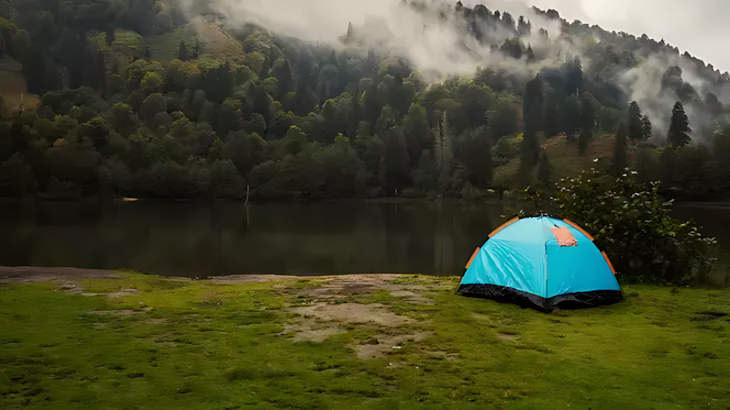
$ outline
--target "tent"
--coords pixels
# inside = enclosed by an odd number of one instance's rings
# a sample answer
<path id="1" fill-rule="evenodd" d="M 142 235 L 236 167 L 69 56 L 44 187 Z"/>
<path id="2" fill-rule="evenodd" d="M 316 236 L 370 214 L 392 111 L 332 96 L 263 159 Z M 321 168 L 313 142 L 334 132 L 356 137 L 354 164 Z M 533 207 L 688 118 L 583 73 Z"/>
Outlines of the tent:
<path id="1" fill-rule="evenodd" d="M 486 243 L 475 251 L 468 263 L 457 293 L 467 296 L 482 297 L 528 305 L 549 311 L 557 307 L 586 307 L 612 303 L 623 300 L 621 289 L 615 277 L 615 272 L 607 255 L 596 247 L 591 236 L 576 224 L 568 220 L 545 216 L 529 218 L 514 218 L 491 233 Z"/>

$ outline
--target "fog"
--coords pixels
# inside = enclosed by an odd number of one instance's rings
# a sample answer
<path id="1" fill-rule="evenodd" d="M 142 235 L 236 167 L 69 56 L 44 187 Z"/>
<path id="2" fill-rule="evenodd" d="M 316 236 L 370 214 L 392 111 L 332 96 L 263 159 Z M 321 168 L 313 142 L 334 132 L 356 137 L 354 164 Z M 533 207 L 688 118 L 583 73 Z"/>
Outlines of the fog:
<path id="1" fill-rule="evenodd" d="M 507 62 L 500 53 L 490 53 L 489 42 L 483 45 L 467 34 L 467 28 L 463 20 L 453 14 L 453 4 L 437 0 L 426 0 L 422 2 L 429 5 L 428 11 L 422 12 L 403 4 L 400 0 L 375 0 L 364 2 L 357 0 L 311 0 L 304 2 L 297 0 L 220 0 L 217 4 L 221 13 L 227 16 L 227 24 L 238 25 L 250 22 L 260 25 L 274 32 L 306 40 L 328 43 L 336 48 L 345 48 L 340 39 L 348 32 L 348 22 L 352 24 L 354 35 L 366 46 L 376 46 L 392 54 L 405 58 L 420 71 L 440 75 L 473 73 L 477 66 L 510 64 L 510 68 L 533 76 L 541 66 L 528 67 L 513 60 Z M 560 34 L 560 23 L 543 19 L 522 3 L 511 1 L 489 1 L 489 10 L 510 11 L 516 21 L 521 14 L 532 23 L 534 38 L 539 28 L 545 28 L 552 39 Z M 505 39 L 513 37 L 512 33 L 491 30 L 487 35 L 497 44 L 501 44 Z M 539 39 L 524 38 L 522 42 L 540 44 Z M 439 16 L 439 11 L 444 11 L 446 18 Z M 423 80 L 437 81 L 434 77 Z M 550 56 L 558 53 L 544 52 Z"/>
<path id="2" fill-rule="evenodd" d="M 400 0 L 307 0 L 218 0 L 214 6 L 227 17 L 226 24 L 233 26 L 254 23 L 278 34 L 326 44 L 338 49 L 348 47 L 342 41 L 351 23 L 350 39 L 356 39 L 362 49 L 373 48 L 408 60 L 426 82 L 439 82 L 448 74 L 471 75 L 479 65 L 503 68 L 527 81 L 545 67 L 557 67 L 569 56 L 580 56 L 585 68 L 591 62 L 572 42 L 560 40 L 560 22 L 536 15 L 532 8 L 517 0 L 462 1 L 466 8 L 482 3 L 491 11 L 509 12 L 515 21 L 522 15 L 532 24 L 532 34 L 521 39 L 524 45 L 531 45 L 536 55 L 547 57 L 535 63 L 505 57 L 489 50 L 492 44 L 501 44 L 516 34 L 503 28 L 491 26 L 485 33 L 487 40 L 481 43 L 469 34 L 465 21 L 454 13 L 454 2 L 439 0 L 420 0 L 429 7 L 419 11 Z M 715 89 L 697 74 L 695 65 L 675 52 L 663 51 L 654 54 L 631 70 L 613 73 L 607 80 L 618 85 L 629 98 L 638 102 L 655 127 L 656 134 L 664 135 L 668 126 L 672 107 L 679 98 L 674 91 L 662 89 L 662 77 L 668 66 L 677 65 L 683 69 L 682 80 L 692 86 L 702 99 L 707 91 L 714 91 L 723 103 L 730 101 L 730 93 Z M 610 3 L 591 0 L 533 0 L 535 5 L 546 10 L 552 6 L 563 16 L 608 21 L 607 31 L 613 26 L 628 27 L 636 23 L 637 15 L 648 16 L 657 1 L 641 2 L 618 0 Z M 686 107 L 692 121 L 702 128 L 707 120 L 702 114 L 702 106 L 691 103 Z M 676 9 L 662 17 L 665 23 L 678 20 Z M 642 17 L 651 28 L 650 33 L 658 32 L 654 20 Z M 537 33 L 541 29 L 547 30 L 550 41 L 546 41 Z M 689 12 L 683 16 L 688 21 L 697 20 L 696 13 Z M 646 31 L 637 29 L 629 34 L 639 37 Z M 674 26 L 662 25 L 664 31 L 673 32 Z M 651 36 L 661 40 L 661 34 Z"/>

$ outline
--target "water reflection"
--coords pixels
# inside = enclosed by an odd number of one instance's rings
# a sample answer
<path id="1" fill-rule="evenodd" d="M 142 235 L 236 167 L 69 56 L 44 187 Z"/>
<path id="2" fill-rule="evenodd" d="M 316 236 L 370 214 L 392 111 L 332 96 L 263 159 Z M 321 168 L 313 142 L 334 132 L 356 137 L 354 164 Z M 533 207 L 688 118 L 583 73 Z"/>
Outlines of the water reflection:
<path id="1" fill-rule="evenodd" d="M 419 202 L 385 203 L 347 202 L 319 203 L 251 204 L 247 207 L 240 203 L 159 202 L 107 203 L 89 202 L 39 202 L 31 204 L 8 203 L 0 204 L 0 265 L 63 266 L 105 269 L 128 268 L 161 275 L 185 276 L 268 273 L 305 275 L 396 272 L 441 275 L 461 275 L 465 263 L 475 248 L 484 242 L 489 232 L 502 223 L 500 216 L 520 209 L 517 203 L 466 204 Z M 679 217 L 693 217 L 705 227 L 706 233 L 717 236 L 722 244 L 730 242 L 722 226 L 730 226 L 730 208 L 698 209 L 683 206 L 676 211 Z M 725 253 L 717 274 L 729 275 L 730 257 Z"/>

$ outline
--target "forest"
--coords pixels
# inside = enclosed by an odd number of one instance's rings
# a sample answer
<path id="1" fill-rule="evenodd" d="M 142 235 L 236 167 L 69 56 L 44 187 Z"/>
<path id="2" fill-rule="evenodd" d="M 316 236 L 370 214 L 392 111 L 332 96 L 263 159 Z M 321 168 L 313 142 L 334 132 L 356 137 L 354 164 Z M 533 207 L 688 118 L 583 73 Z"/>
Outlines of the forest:
<path id="1" fill-rule="evenodd" d="M 0 197 L 70 199 L 91 196 L 146 198 L 357 198 L 391 196 L 480 199 L 535 185 L 548 189 L 558 180 L 594 168 L 608 180 L 633 170 L 641 181 L 661 181 L 663 193 L 679 197 L 718 199 L 730 196 L 730 76 L 664 42 L 562 19 L 557 11 L 533 8 L 518 16 L 481 5 L 471 8 L 439 1 L 413 0 L 398 5 L 402 18 L 425 19 L 455 36 L 454 55 L 435 56 L 448 62 L 468 58 L 470 69 L 433 68 L 396 47 L 375 22 L 332 22 L 344 28 L 337 44 L 298 39 L 237 18 L 215 1 L 196 2 L 194 6 L 179 0 L 70 0 L 0 0 Z"/>

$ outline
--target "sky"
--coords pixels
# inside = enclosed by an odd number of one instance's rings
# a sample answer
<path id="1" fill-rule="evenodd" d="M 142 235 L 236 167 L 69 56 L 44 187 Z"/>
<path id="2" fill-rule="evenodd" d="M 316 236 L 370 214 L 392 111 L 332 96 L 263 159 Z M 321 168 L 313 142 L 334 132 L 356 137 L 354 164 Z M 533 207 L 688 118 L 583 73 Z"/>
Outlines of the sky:
<path id="1" fill-rule="evenodd" d="M 644 34 L 657 40 L 664 38 L 665 42 L 679 49 L 681 54 L 687 51 L 691 55 L 702 60 L 707 64 L 711 64 L 721 72 L 730 71 L 730 53 L 725 52 L 724 43 L 730 39 L 730 27 L 727 23 L 727 18 L 730 14 L 730 0 L 697 0 L 692 2 L 684 0 L 524 0 L 524 2 L 544 10 L 551 9 L 557 10 L 563 18 L 570 22 L 576 19 L 590 25 L 596 24 L 608 31 L 623 31 L 638 37 Z M 470 5 L 482 3 L 489 7 L 490 0 L 462 1 Z"/>

